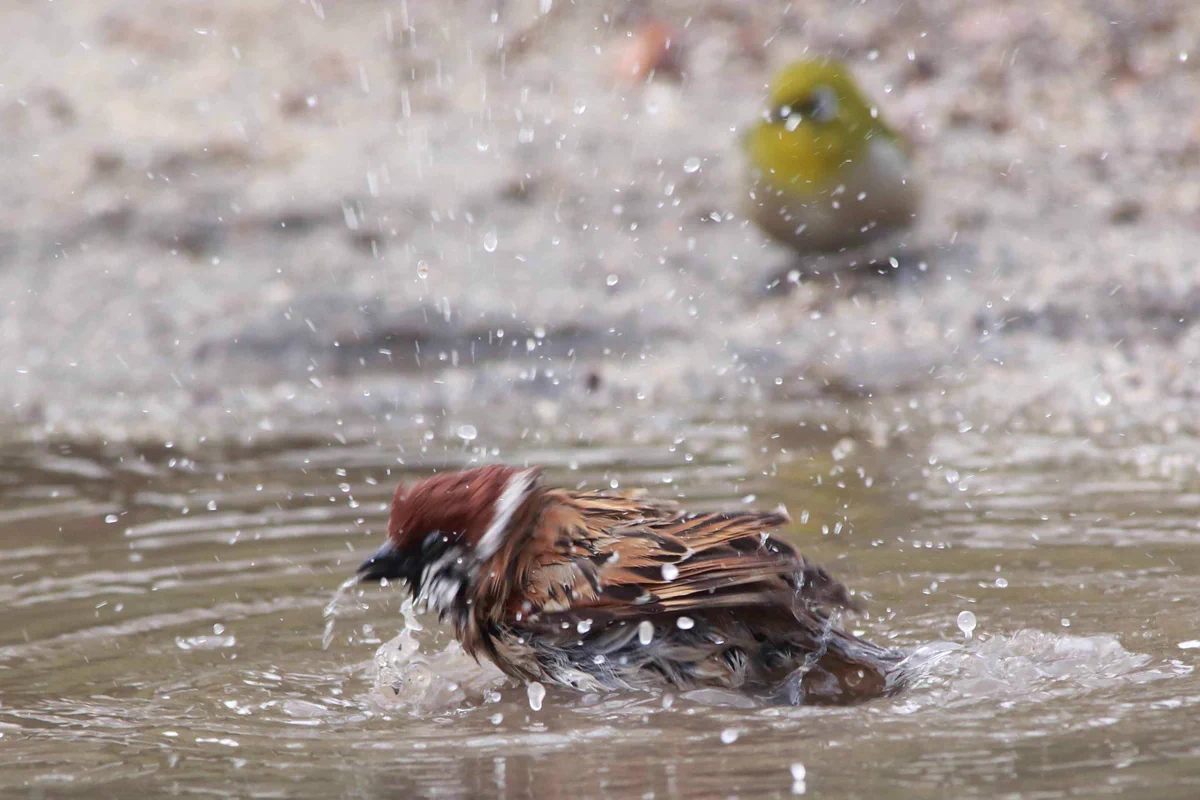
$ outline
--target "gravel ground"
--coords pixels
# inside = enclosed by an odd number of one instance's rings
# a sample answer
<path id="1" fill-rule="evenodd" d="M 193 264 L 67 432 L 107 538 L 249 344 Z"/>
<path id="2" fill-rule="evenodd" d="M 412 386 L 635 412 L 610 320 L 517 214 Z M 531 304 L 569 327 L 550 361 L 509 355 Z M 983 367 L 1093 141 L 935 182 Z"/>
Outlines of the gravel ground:
<path id="1" fill-rule="evenodd" d="M 408 2 L 281 0 L 68 3 L 16 0 L 0 30 L 0 165 L 7 180 L 0 202 L 0 390 L 7 438 L 234 438 L 335 429 L 336 419 L 444 408 L 451 417 L 487 407 L 493 419 L 552 418 L 576 408 L 684 416 L 720 412 L 849 417 L 885 436 L 919 425 L 1004 426 L 1083 432 L 1193 430 L 1200 338 L 1194 263 L 1200 236 L 1200 6 L 1181 0 L 1075 3 L 869 0 L 865 2 Z M 912 139 L 927 185 L 927 206 L 914 240 L 927 267 L 805 280 L 787 292 L 764 291 L 793 261 L 743 219 L 739 134 L 757 115 L 772 72 L 803 53 L 845 57 L 890 121 Z M 649 19 L 673 29 L 679 70 L 636 83 L 623 77 Z"/>

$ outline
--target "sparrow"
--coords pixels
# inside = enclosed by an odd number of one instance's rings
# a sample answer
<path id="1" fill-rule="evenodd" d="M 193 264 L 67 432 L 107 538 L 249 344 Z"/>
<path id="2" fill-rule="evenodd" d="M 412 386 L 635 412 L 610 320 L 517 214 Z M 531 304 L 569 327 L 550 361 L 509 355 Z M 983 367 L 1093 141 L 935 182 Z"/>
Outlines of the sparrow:
<path id="1" fill-rule="evenodd" d="M 463 649 L 477 660 L 485 657 L 513 678 L 587 690 L 719 687 L 789 703 L 849 703 L 890 693 L 899 686 L 896 668 L 903 655 L 857 638 L 835 625 L 830 609 L 861 609 L 862 603 L 824 569 L 810 562 L 772 532 L 790 521 L 785 510 L 685 513 L 676 502 L 652 499 L 639 492 L 577 491 L 546 486 L 540 469 L 494 465 L 446 473 L 394 490 L 386 543 L 356 570 L 360 581 L 402 581 L 419 607 L 435 611 L 443 622 L 450 622 Z"/>
<path id="2" fill-rule="evenodd" d="M 804 255 L 837 252 L 861 247 L 898 233 L 912 225 L 918 212 L 920 193 L 908 147 L 861 92 L 846 65 L 833 59 L 797 61 L 783 69 L 773 82 L 762 119 L 742 138 L 748 164 L 748 215 L 766 234 Z"/>

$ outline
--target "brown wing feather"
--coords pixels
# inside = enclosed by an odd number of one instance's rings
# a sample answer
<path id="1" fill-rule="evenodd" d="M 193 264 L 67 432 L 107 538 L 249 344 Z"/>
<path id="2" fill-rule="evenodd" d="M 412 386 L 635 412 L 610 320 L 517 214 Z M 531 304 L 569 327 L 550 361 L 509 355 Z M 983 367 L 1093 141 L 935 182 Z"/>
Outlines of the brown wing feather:
<path id="1" fill-rule="evenodd" d="M 517 590 L 507 608 L 509 619 L 527 619 L 532 615 L 595 610 L 617 617 L 657 612 L 680 612 L 758 605 L 830 605 L 854 608 L 859 606 L 842 585 L 769 532 L 790 521 L 785 512 L 744 511 L 683 516 L 675 503 L 648 500 L 636 495 L 605 493 L 577 493 L 555 490 L 547 493 L 547 501 L 528 547 L 514 583 Z"/>

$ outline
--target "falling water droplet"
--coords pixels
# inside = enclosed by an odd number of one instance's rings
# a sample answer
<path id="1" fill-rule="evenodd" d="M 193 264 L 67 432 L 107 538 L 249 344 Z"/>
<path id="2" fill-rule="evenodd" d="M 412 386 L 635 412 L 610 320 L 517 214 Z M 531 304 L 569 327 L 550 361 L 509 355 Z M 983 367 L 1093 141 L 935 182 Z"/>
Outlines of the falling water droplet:
<path id="1" fill-rule="evenodd" d="M 483 241 L 483 246 L 486 251 L 490 253 L 496 251 L 498 244 L 498 238 L 497 234 L 494 230 L 490 230 L 485 233 Z"/>
<path id="2" fill-rule="evenodd" d="M 677 619 L 676 624 L 679 629 L 684 630 L 688 630 L 693 628 L 695 623 L 692 618 L 686 616 L 682 616 Z"/>
<path id="3" fill-rule="evenodd" d="M 968 639 L 971 638 L 976 627 L 977 623 L 976 617 L 973 612 L 966 610 L 959 613 L 957 620 L 957 625 L 961 631 L 965 634 Z"/>
<path id="4" fill-rule="evenodd" d="M 457 431 L 457 436 L 467 442 L 474 440 L 477 436 L 477 430 L 475 426 L 468 424 L 464 424 L 459 427 Z"/>
<path id="5" fill-rule="evenodd" d="M 429 273 L 429 266 L 427 261 L 423 260 L 419 260 L 417 263 L 417 274 L 419 278 L 423 280 L 428 278 Z"/>
<path id="6" fill-rule="evenodd" d="M 534 681 L 529 683 L 527 687 L 528 700 L 532 710 L 537 711 L 541 710 L 546 693 L 545 688 L 540 682 Z"/>
<path id="7" fill-rule="evenodd" d="M 616 286 L 620 278 L 615 274 L 609 274 L 606 279 L 606 285 L 610 287 Z"/>
<path id="8" fill-rule="evenodd" d="M 1094 398 L 1096 403 L 1103 407 L 1109 406 L 1112 401 L 1112 396 L 1110 393 L 1103 391 L 1099 391 Z"/>
<path id="9" fill-rule="evenodd" d="M 586 109 L 586 102 L 583 100 L 577 100 L 574 104 L 573 110 L 575 115 L 581 115 L 585 113 Z"/>
<path id="10" fill-rule="evenodd" d="M 701 160 L 697 157 L 691 157 L 686 159 L 683 165 L 684 172 L 690 174 L 700 171 L 701 166 Z"/>
<path id="11" fill-rule="evenodd" d="M 652 642 L 654 633 L 654 626 L 649 620 L 643 620 L 638 627 L 638 635 L 639 643 L 644 646 L 648 645 Z"/>
<path id="12" fill-rule="evenodd" d="M 585 634 L 590 631 L 593 623 L 591 619 L 583 619 L 578 622 L 576 627 L 579 634 Z"/>
<path id="13" fill-rule="evenodd" d="M 663 579 L 667 581 L 673 581 L 679 576 L 679 569 L 673 564 L 663 564 L 661 570 Z"/>

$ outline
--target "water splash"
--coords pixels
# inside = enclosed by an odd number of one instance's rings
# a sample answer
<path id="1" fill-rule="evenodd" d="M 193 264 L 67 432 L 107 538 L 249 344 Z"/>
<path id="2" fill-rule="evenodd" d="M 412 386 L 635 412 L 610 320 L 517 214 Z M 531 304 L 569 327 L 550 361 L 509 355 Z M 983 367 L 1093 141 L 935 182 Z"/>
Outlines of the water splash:
<path id="1" fill-rule="evenodd" d="M 323 616 L 326 621 L 322 641 L 322 650 L 328 650 L 333 640 L 335 622 L 345 608 L 347 598 L 354 600 L 353 607 L 357 610 L 364 610 L 368 607 L 360 602 L 351 594 L 351 590 L 358 586 L 360 582 L 360 577 L 355 575 L 342 583 L 335 592 L 333 596 L 323 609 Z"/>
<path id="2" fill-rule="evenodd" d="M 1192 667 L 1175 663 L 1152 665 L 1151 655 L 1127 651 L 1116 637 L 1109 635 L 1079 636 L 1053 634 L 1027 628 L 1012 634 L 978 638 L 967 644 L 936 642 L 917 648 L 902 665 L 909 692 L 919 704 L 920 689 L 932 690 L 938 703 L 967 702 L 985 698 L 992 699 L 1009 695 L 1032 700 L 1064 691 L 1076 692 L 1116 686 L 1125 683 L 1139 683 L 1191 673 Z"/>
<path id="3" fill-rule="evenodd" d="M 378 648 L 373 659 L 374 701 L 386 710 L 403 710 L 418 713 L 437 712 L 500 699 L 497 690 L 507 682 L 506 677 L 486 659 L 478 663 L 465 652 L 457 641 L 451 640 L 443 646 L 439 645 L 437 631 L 427 631 L 420 622 L 413 601 L 409 596 L 399 610 L 404 623 L 398 635 Z"/>

